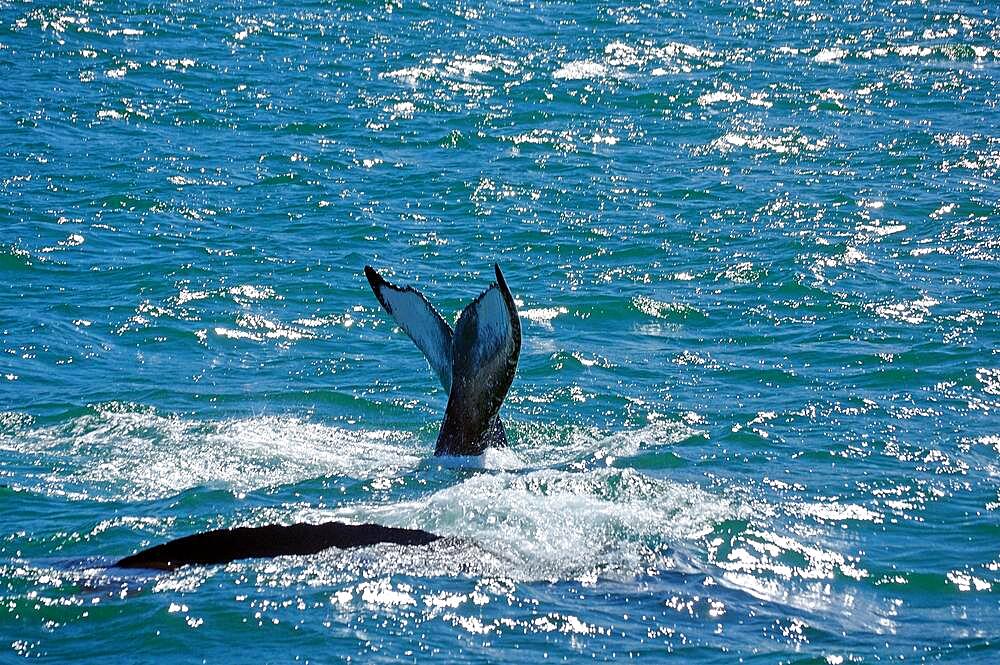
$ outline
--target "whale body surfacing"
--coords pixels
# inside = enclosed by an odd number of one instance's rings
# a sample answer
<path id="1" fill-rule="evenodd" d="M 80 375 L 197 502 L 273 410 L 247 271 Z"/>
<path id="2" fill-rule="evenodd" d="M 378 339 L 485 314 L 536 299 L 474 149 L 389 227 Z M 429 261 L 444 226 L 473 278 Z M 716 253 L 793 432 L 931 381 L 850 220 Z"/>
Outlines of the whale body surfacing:
<path id="1" fill-rule="evenodd" d="M 506 446 L 507 438 L 498 412 L 514 378 L 521 345 L 521 330 L 515 303 L 498 265 L 494 265 L 496 280 L 462 311 L 453 330 L 423 295 L 412 287 L 401 288 L 386 281 L 370 266 L 365 267 L 366 276 L 379 302 L 424 354 L 448 395 L 448 401 L 436 444 L 435 455 L 479 455 L 488 447 Z M 353 525 L 329 521 L 322 524 L 273 525 L 215 530 L 180 538 L 141 551 L 118 561 L 116 567 L 172 570 L 185 565 L 226 563 L 240 559 L 313 554 L 332 547 L 343 549 L 389 543 L 404 545 L 428 545 L 441 537 L 426 531 L 369 524 Z"/>
<path id="2" fill-rule="evenodd" d="M 180 538 L 147 549 L 117 561 L 115 567 L 172 570 L 184 565 L 199 564 L 203 565 L 228 563 L 240 559 L 313 554 L 332 547 L 343 549 L 386 543 L 405 545 L 426 545 L 441 538 L 423 530 L 395 528 L 371 524 L 353 525 L 335 522 L 320 524 L 301 523 L 287 526 L 275 525 L 215 530 Z"/>
<path id="3" fill-rule="evenodd" d="M 513 380 L 521 348 L 521 328 L 514 300 L 499 266 L 494 264 L 496 280 L 462 311 L 453 331 L 422 293 L 409 286 L 402 288 L 389 283 L 370 266 L 365 266 L 365 274 L 379 302 L 424 354 L 448 395 L 448 402 L 437 440 L 435 455 L 480 455 L 486 448 L 506 446 L 507 440 L 499 410 Z"/>

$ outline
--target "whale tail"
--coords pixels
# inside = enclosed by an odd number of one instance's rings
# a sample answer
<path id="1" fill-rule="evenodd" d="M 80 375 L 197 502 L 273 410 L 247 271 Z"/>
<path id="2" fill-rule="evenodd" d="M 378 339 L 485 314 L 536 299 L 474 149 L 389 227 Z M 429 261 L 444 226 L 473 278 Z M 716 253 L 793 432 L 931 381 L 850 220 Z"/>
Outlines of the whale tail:
<path id="1" fill-rule="evenodd" d="M 505 428 L 499 416 L 499 410 L 514 378 L 521 345 L 521 329 L 515 303 L 499 266 L 494 264 L 496 281 L 463 310 L 453 331 L 424 296 L 412 287 L 402 288 L 388 283 L 370 266 L 365 266 L 365 274 L 378 300 L 424 354 L 450 396 L 437 441 L 435 455 L 480 455 L 486 448 L 506 445 Z"/>

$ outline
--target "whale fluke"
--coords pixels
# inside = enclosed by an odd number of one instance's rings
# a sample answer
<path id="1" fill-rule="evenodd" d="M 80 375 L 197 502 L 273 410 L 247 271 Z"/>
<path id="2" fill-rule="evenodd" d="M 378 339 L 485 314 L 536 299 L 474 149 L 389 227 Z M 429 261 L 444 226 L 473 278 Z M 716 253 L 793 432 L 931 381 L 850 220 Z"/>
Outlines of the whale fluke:
<path id="1" fill-rule="evenodd" d="M 215 530 L 180 538 L 147 549 L 119 560 L 114 566 L 122 568 L 144 568 L 168 570 L 191 564 L 221 564 L 241 559 L 313 554 L 332 547 L 343 549 L 368 546 L 380 543 L 393 543 L 403 545 L 425 545 L 438 540 L 440 536 L 421 530 L 388 527 L 372 524 L 352 525 L 336 522 L 329 522 L 321 524 L 300 523 L 287 526 L 275 525 Z"/>
<path id="2" fill-rule="evenodd" d="M 450 392 L 452 376 L 452 329 L 422 293 L 410 286 L 401 288 L 388 282 L 370 266 L 365 266 L 365 274 L 371 287 L 379 302 L 422 352 L 437 375 L 445 392 Z"/>
<path id="3" fill-rule="evenodd" d="M 514 378 L 521 345 L 521 329 L 515 303 L 499 266 L 494 264 L 496 281 L 463 310 L 453 331 L 423 295 L 411 287 L 402 288 L 388 283 L 370 266 L 365 266 L 365 274 L 379 302 L 424 353 L 449 395 L 448 403 L 437 441 L 435 455 L 479 455 L 488 447 L 506 446 L 505 428 L 499 417 L 499 410 Z"/>

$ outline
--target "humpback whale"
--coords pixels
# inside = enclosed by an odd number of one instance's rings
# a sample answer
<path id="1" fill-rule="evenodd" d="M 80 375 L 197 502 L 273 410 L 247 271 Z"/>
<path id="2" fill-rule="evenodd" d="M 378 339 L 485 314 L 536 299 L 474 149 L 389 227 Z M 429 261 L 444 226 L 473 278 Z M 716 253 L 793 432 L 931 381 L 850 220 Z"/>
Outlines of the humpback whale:
<path id="1" fill-rule="evenodd" d="M 221 564 L 240 559 L 313 554 L 332 547 L 343 549 L 368 546 L 380 543 L 393 543 L 403 545 L 427 545 L 441 537 L 422 530 L 386 527 L 372 524 L 353 525 L 335 522 L 320 524 L 299 523 L 287 526 L 275 525 L 213 530 L 176 539 L 147 549 L 118 561 L 114 566 L 122 568 L 142 568 L 168 570 L 191 564 Z"/>
<path id="2" fill-rule="evenodd" d="M 376 297 L 383 307 L 423 353 L 448 395 L 448 402 L 437 440 L 435 455 L 479 455 L 488 447 L 501 447 L 507 444 L 505 429 L 498 412 L 513 380 L 521 348 L 521 328 L 515 302 L 498 264 L 494 264 L 496 280 L 461 312 L 453 331 L 425 296 L 411 286 L 402 288 L 389 283 L 370 266 L 365 266 L 365 274 Z"/>
<path id="3" fill-rule="evenodd" d="M 377 300 L 421 350 L 449 396 L 436 444 L 435 455 L 479 455 L 488 447 L 506 446 L 508 440 L 498 412 L 513 380 L 521 347 L 521 328 L 514 300 L 498 264 L 494 264 L 496 280 L 463 310 L 453 330 L 421 292 L 409 286 L 400 288 L 386 281 L 371 266 L 365 266 L 365 274 Z M 226 563 L 240 559 L 313 554 L 332 547 L 343 549 L 389 543 L 404 545 L 426 545 L 441 538 L 424 530 L 387 527 L 373 524 L 352 525 L 336 522 L 318 524 L 273 525 L 214 530 L 179 538 L 141 551 L 116 562 L 115 567 L 171 570 L 185 565 Z"/>

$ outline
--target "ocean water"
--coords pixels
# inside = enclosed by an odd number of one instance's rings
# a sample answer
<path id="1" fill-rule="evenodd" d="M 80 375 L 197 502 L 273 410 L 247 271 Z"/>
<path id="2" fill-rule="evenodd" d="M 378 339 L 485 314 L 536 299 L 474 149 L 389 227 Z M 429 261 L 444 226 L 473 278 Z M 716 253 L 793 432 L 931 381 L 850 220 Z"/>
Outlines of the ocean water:
<path id="1" fill-rule="evenodd" d="M 771 0 L 616 2 L 70 2 L 5 0 L 0 12 L 0 662 L 565 662 L 588 661 L 771 662 L 994 661 L 1000 657 L 1000 227 L 1000 11 L 994 2 Z M 362 274 L 365 263 L 423 291 L 450 321 L 491 279 L 498 261 L 517 299 L 525 335 L 518 374 L 503 410 L 512 446 L 469 461 L 431 456 L 446 398 L 420 353 L 380 310 Z M 108 564 L 145 546 L 210 528 L 330 519 L 420 528 L 448 537 L 424 549 L 386 546 L 162 572 L 108 570 Z"/>

